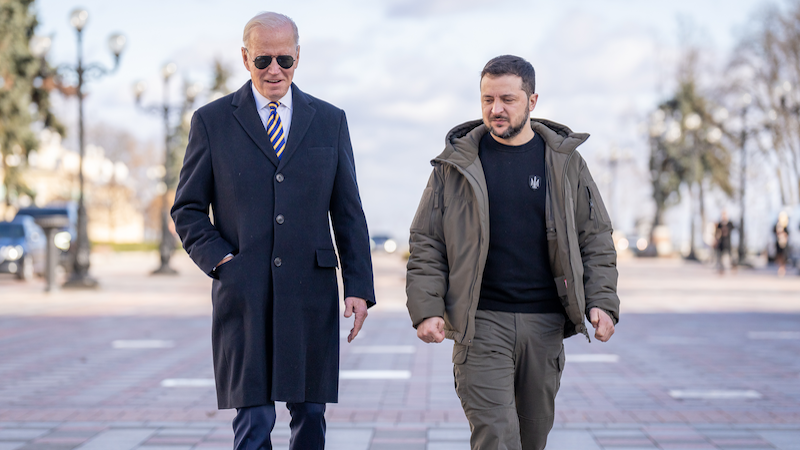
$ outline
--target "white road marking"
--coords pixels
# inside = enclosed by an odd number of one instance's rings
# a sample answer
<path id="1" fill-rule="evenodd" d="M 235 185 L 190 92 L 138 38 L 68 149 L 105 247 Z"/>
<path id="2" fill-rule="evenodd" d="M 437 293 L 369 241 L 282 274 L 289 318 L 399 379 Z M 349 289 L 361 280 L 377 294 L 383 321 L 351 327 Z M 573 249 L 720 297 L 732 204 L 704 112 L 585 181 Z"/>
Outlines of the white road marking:
<path id="1" fill-rule="evenodd" d="M 377 345 L 375 346 L 355 346 L 350 349 L 350 353 L 363 354 L 412 354 L 416 352 L 416 347 L 409 345 L 387 346 L 381 346 Z"/>
<path id="2" fill-rule="evenodd" d="M 619 361 L 619 355 L 613 354 L 567 354 L 565 355 L 567 363 L 615 363 Z"/>
<path id="3" fill-rule="evenodd" d="M 707 339 L 693 337 L 673 336 L 652 336 L 647 338 L 647 343 L 660 344 L 666 344 L 687 345 L 707 343 Z"/>
<path id="4" fill-rule="evenodd" d="M 112 342 L 112 347 L 116 349 L 142 349 L 165 348 L 171 348 L 175 346 L 174 341 L 170 340 L 116 340 Z"/>
<path id="5" fill-rule="evenodd" d="M 340 372 L 340 379 L 347 380 L 400 380 L 409 379 L 411 375 L 410 371 L 400 370 L 344 370 Z"/>
<path id="6" fill-rule="evenodd" d="M 670 390 L 669 394 L 672 398 L 679 399 L 701 399 L 724 400 L 751 399 L 759 399 L 763 397 L 759 392 L 752 390 Z"/>
<path id="7" fill-rule="evenodd" d="M 166 379 L 161 382 L 161 387 L 214 387 L 215 383 L 214 379 Z"/>
<path id="8" fill-rule="evenodd" d="M 800 331 L 752 331 L 748 333 L 748 338 L 755 340 L 796 340 L 800 339 Z"/>

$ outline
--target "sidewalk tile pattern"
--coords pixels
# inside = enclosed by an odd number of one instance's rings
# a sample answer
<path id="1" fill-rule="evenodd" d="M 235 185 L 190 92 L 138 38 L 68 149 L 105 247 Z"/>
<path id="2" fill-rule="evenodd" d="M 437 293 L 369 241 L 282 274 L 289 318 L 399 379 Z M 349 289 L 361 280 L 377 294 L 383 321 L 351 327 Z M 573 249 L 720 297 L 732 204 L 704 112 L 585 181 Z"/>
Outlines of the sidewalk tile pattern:
<path id="1" fill-rule="evenodd" d="M 800 338 L 800 283 L 765 272 L 742 272 L 734 278 L 719 278 L 704 267 L 657 261 L 621 266 L 622 319 L 610 343 L 588 342 L 580 336 L 565 341 L 567 361 L 556 406 L 556 423 L 548 445 L 549 450 L 681 449 L 800 450 Z M 0 450 L 219 450 L 232 448 L 231 410 L 218 411 L 213 386 L 169 387 L 161 384 L 166 379 L 212 380 L 208 280 L 184 257 L 175 256 L 182 276 L 172 279 L 146 278 L 146 260 L 127 261 L 110 258 L 107 265 L 93 265 L 104 280 L 100 291 L 46 294 L 8 278 L 0 279 Z M 403 265 L 376 257 L 376 279 L 381 305 L 371 310 L 363 332 L 351 345 L 341 340 L 341 371 L 408 371 L 410 379 L 343 379 L 340 383 L 340 403 L 328 406 L 328 450 L 444 450 L 469 448 L 469 428 L 454 390 L 451 359 L 452 342 L 429 346 L 418 341 L 403 307 Z M 760 394 L 751 398 L 672 398 L 670 391 L 752 391 Z M 287 450 L 289 440 L 289 413 L 281 403 L 273 439 L 275 450 Z M 152 345 L 148 348 L 115 348 L 114 341 L 169 341 L 172 345 Z M 377 353 L 364 348 L 378 345 L 412 350 Z M 131 266 L 142 269 L 142 275 L 130 276 Z M 346 335 L 351 322 L 341 323 Z M 589 355 L 570 360 L 569 355 Z"/>
<path id="2" fill-rule="evenodd" d="M 612 342 L 603 344 L 576 337 L 565 341 L 566 354 L 620 354 L 618 362 L 567 362 L 557 403 L 557 420 L 548 449 L 800 449 L 800 340 L 748 338 L 748 329 L 800 330 L 800 315 L 796 314 L 627 314 Z M 168 378 L 212 379 L 209 322 L 207 317 L 0 317 L 0 449 L 161 450 L 231 448 L 230 423 L 234 412 L 216 410 L 214 387 L 163 387 L 161 381 Z M 395 313 L 372 314 L 365 328 L 366 342 L 342 343 L 341 370 L 407 370 L 413 375 L 407 380 L 341 380 L 340 403 L 328 407 L 329 448 L 354 450 L 466 448 L 469 441 L 469 430 L 454 389 L 450 355 L 453 344 L 427 345 L 417 341 L 405 317 Z M 714 399 L 674 399 L 668 393 L 672 390 L 756 390 L 762 398 Z M 163 348 L 113 348 L 114 339 L 170 339 L 176 346 Z M 289 445 L 288 410 L 278 403 L 278 426 L 273 437 L 276 450 Z M 383 354 L 358 351 L 358 347 L 377 344 L 414 346 L 415 352 Z M 691 341 L 665 339 L 668 331 L 680 336 L 692 336 Z"/>

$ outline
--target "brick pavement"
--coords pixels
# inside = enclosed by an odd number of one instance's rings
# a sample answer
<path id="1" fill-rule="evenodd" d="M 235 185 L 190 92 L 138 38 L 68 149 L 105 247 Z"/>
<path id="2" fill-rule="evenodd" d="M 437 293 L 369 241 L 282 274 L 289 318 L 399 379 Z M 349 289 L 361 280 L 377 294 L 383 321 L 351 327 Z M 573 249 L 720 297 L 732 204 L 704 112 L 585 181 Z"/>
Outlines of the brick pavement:
<path id="1" fill-rule="evenodd" d="M 566 341 L 567 363 L 557 403 L 558 418 L 547 449 L 800 449 L 800 279 L 777 279 L 766 269 L 721 278 L 704 266 L 661 261 L 622 261 L 620 289 L 625 308 L 617 335 L 606 345 L 576 337 Z M 182 254 L 175 259 L 183 274 L 176 278 L 147 277 L 151 255 L 96 255 L 93 271 L 103 285 L 97 292 L 61 292 L 45 295 L 37 283 L 25 284 L 3 277 L 0 284 L 0 450 L 67 449 L 231 449 L 230 411 L 216 411 L 213 386 L 168 387 L 164 380 L 211 380 L 208 282 Z M 373 309 L 361 336 L 350 346 L 342 339 L 342 371 L 408 371 L 409 379 L 378 380 L 342 379 L 339 404 L 328 406 L 329 449 L 379 450 L 396 449 L 468 449 L 469 431 L 453 387 L 450 344 L 426 345 L 416 340 L 404 310 L 402 261 L 378 254 L 375 261 L 380 307 Z M 276 450 L 288 446 L 288 412 L 280 406 L 274 441 Z M 144 340 L 149 348 L 126 348 L 127 343 Z M 716 398 L 673 398 L 675 392 Z M 392 346 L 373 353 L 373 345 Z"/>

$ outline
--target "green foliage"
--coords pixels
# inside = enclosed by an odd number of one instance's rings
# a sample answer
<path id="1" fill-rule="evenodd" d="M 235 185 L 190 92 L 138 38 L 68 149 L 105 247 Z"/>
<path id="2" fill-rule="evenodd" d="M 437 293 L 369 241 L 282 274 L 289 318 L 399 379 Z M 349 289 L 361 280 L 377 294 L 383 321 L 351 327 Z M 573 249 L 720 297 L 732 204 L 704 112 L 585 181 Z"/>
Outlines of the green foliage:
<path id="1" fill-rule="evenodd" d="M 681 77 L 673 97 L 659 105 L 653 115 L 650 132 L 650 168 L 653 196 L 656 203 L 656 214 L 654 225 L 661 225 L 664 210 L 680 202 L 680 188 L 683 184 L 689 187 L 707 182 L 720 189 L 730 197 L 734 194 L 730 179 L 731 154 L 724 142 L 721 126 L 714 121 L 711 102 L 697 91 L 692 71 Z"/>
<path id="2" fill-rule="evenodd" d="M 51 113 L 48 89 L 52 84 L 52 78 L 47 76 L 52 72 L 49 67 L 31 53 L 29 45 L 38 23 L 33 7 L 34 0 L 0 0 L 0 76 L 3 82 L 0 86 L 0 154 L 2 157 L 3 179 L 6 195 L 5 202 L 10 205 L 13 195 L 18 196 L 22 194 L 33 196 L 33 192 L 23 183 L 22 174 L 29 153 L 38 147 L 38 141 L 32 126 L 37 122 L 62 134 L 65 129 Z"/>
<path id="3" fill-rule="evenodd" d="M 231 75 L 230 71 L 225 67 L 220 59 L 215 59 L 214 64 L 214 79 L 213 84 L 211 87 L 211 92 L 215 93 L 219 93 L 219 95 L 226 95 L 230 93 L 230 90 L 227 85 L 229 79 Z"/>
<path id="4" fill-rule="evenodd" d="M 172 189 L 176 187 L 186 148 L 188 144 L 188 138 L 190 130 L 190 121 L 194 106 L 194 99 L 186 96 L 180 112 L 181 115 L 179 124 L 175 128 L 170 138 L 170 143 L 172 150 L 170 153 L 170 159 L 167 163 L 167 167 L 169 171 L 168 181 L 168 188 Z M 213 66 L 213 81 L 210 90 L 210 101 L 230 93 L 227 83 L 230 76 L 230 72 L 223 64 L 221 60 L 215 59 Z M 185 87 L 184 92 L 189 89 L 189 83 L 185 81 Z"/>

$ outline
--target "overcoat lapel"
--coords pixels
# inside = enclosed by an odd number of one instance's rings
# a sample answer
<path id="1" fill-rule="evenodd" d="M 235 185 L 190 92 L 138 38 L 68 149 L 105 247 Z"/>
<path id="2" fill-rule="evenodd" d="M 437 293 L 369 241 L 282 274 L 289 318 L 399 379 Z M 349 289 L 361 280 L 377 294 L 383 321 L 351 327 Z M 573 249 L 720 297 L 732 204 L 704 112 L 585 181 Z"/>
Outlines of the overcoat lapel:
<path id="1" fill-rule="evenodd" d="M 265 155 L 271 163 L 277 167 L 279 162 L 259 115 L 252 92 L 251 81 L 248 81 L 233 97 L 232 105 L 236 108 L 233 114 L 242 127 L 258 147 Z"/>
<path id="2" fill-rule="evenodd" d="M 315 114 L 316 110 L 312 105 L 311 98 L 304 93 L 292 83 L 292 96 L 293 106 L 291 126 L 285 149 L 280 160 L 279 168 L 286 165 L 296 151 L 300 143 L 307 132 Z"/>

